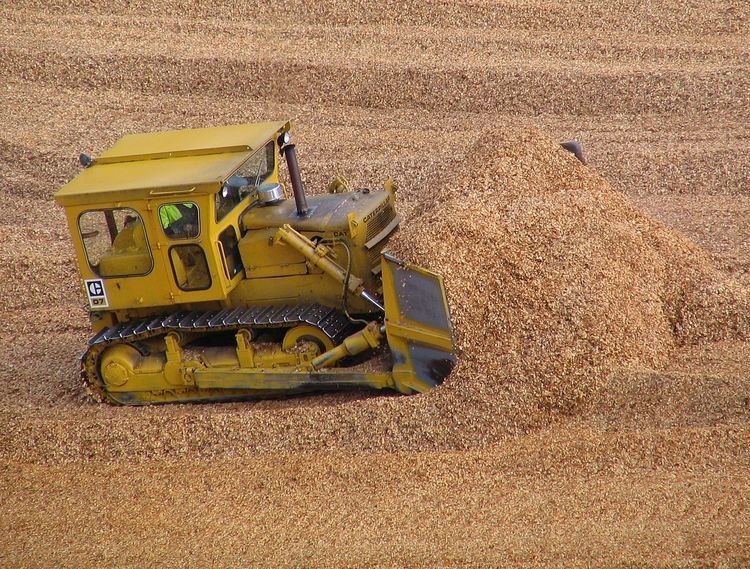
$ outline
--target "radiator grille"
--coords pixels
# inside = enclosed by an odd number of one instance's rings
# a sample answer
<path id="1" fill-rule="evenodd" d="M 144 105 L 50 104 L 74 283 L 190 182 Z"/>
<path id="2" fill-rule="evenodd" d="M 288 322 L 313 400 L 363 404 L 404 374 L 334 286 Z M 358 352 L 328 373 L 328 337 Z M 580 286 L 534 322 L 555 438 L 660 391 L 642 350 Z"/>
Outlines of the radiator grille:
<path id="1" fill-rule="evenodd" d="M 395 209 L 389 202 L 384 208 L 367 221 L 366 237 L 366 241 L 370 240 L 380 233 L 396 216 Z"/>
<path id="2" fill-rule="evenodd" d="M 384 240 L 375 247 L 367 252 L 368 256 L 369 265 L 371 269 L 376 269 L 380 262 L 380 255 L 387 240 Z"/>
<path id="3" fill-rule="evenodd" d="M 371 249 L 367 251 L 369 265 L 372 271 L 377 274 L 380 272 L 381 253 L 385 248 L 390 238 L 397 230 L 397 228 Z"/>

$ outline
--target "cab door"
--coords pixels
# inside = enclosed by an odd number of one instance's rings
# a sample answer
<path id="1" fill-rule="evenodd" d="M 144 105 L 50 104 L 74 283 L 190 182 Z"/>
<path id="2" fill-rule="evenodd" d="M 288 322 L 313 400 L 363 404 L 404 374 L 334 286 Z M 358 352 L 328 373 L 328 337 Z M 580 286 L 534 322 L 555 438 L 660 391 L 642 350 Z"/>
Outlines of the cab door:
<path id="1" fill-rule="evenodd" d="M 165 198 L 150 204 L 156 230 L 159 250 L 169 277 L 172 302 L 178 304 L 193 303 L 219 300 L 223 298 L 221 276 L 218 269 L 220 261 L 209 246 L 211 234 L 206 196 L 176 195 L 170 198 Z"/>

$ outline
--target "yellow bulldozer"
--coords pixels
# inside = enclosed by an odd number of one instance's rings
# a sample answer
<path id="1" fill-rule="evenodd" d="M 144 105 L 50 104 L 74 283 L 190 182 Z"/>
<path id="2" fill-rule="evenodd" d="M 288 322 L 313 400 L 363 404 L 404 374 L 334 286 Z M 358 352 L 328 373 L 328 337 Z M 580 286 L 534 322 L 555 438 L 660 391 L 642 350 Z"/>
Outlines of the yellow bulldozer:
<path id="1" fill-rule="evenodd" d="M 382 190 L 350 190 L 344 179 L 336 176 L 325 194 L 306 196 L 288 121 L 127 135 L 96 159 L 81 154 L 82 172 L 55 194 L 56 201 L 64 207 L 82 278 L 94 335 L 81 359 L 81 376 L 97 399 L 123 405 L 230 400 L 359 386 L 394 389 L 402 393 L 424 392 L 442 383 L 455 364 L 454 341 L 442 278 L 427 270 L 398 260 L 383 250 L 401 221 L 395 210 L 396 190 L 389 180 Z M 283 157 L 294 198 L 290 200 L 278 174 Z"/>

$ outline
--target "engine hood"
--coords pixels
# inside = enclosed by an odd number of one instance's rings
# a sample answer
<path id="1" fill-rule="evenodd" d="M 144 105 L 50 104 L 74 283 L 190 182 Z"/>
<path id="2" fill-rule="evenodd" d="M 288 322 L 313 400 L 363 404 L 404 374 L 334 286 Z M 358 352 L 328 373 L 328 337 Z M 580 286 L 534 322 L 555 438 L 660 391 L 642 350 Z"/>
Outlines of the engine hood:
<path id="1" fill-rule="evenodd" d="M 391 193 L 383 190 L 366 192 L 361 191 L 308 196 L 309 214 L 305 217 L 298 216 L 293 199 L 287 199 L 276 205 L 254 206 L 242 216 L 242 225 L 244 230 L 263 229 L 278 227 L 288 224 L 298 231 L 345 232 L 349 230 L 348 216 L 352 213 L 366 222 L 368 217 L 385 208 L 393 208 L 393 198 Z"/>

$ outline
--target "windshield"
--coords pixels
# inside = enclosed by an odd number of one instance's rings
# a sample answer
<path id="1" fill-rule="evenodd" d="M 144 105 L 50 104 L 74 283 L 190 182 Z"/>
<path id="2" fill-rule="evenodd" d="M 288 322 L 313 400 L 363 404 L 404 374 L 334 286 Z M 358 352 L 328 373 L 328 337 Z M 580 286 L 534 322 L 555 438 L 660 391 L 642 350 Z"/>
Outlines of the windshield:
<path id="1" fill-rule="evenodd" d="M 273 141 L 269 141 L 265 146 L 250 157 L 233 175 L 248 179 L 249 190 L 254 189 L 272 175 L 275 169 L 275 146 Z M 241 193 L 237 187 L 224 185 L 215 197 L 217 222 L 221 220 L 241 202 L 248 193 L 244 187 Z"/>

